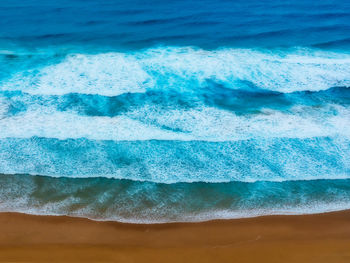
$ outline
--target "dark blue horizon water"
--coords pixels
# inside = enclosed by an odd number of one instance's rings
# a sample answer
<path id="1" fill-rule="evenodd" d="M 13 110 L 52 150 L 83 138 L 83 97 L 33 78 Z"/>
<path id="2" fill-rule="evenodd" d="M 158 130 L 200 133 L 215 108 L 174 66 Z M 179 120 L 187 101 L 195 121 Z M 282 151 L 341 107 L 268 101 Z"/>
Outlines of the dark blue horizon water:
<path id="1" fill-rule="evenodd" d="M 32 0 L 25 1 L 3 0 L 0 4 L 0 211 L 13 211 L 39 214 L 70 215 L 96 219 L 140 223 L 180 221 L 199 221 L 220 218 L 232 218 L 276 214 L 316 213 L 350 208 L 350 2 L 338 0 L 310 1 L 278 1 L 274 0 L 232 1 L 223 0 L 179 1 L 60 0 L 54 1 Z"/>
<path id="2" fill-rule="evenodd" d="M 214 1 L 210 0 L 192 1 L 179 0 L 175 1 L 148 1 L 132 0 L 127 2 L 116 0 L 94 1 L 69 0 L 47 1 L 22 1 L 2 0 L 0 8 L 0 39 L 2 45 L 16 45 L 34 48 L 52 46 L 77 46 L 102 47 L 122 50 L 139 49 L 157 46 L 193 46 L 205 49 L 213 49 L 225 47 L 255 48 L 260 47 L 268 48 L 279 47 L 308 47 L 348 49 L 350 42 L 350 3 L 342 0 L 326 0 L 319 2 L 309 0 L 285 1 L 266 0 L 258 1 L 230 1 L 224 0 Z"/>

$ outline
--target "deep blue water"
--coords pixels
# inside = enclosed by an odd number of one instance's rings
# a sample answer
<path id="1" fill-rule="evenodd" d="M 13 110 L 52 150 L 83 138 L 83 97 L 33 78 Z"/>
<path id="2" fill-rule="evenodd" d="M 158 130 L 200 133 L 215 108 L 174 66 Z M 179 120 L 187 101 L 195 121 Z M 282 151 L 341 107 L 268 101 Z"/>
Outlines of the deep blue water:
<path id="1" fill-rule="evenodd" d="M 311 1 L 136 1 L 30 0 L 26 1 L 2 0 L 0 4 L 0 210 L 44 214 L 60 214 L 132 222 L 194 221 L 218 218 L 230 218 L 274 214 L 314 213 L 350 208 L 350 1 Z"/>
<path id="2" fill-rule="evenodd" d="M 223 0 L 214 1 L 210 0 L 144 1 L 136 0 L 124 1 L 110 0 L 98 1 L 66 0 L 48 1 L 32 0 L 26 1 L 2 0 L 0 12 L 1 41 L 6 45 L 10 42 L 30 47 L 64 46 L 69 45 L 81 45 L 93 47 L 101 46 L 126 50 L 151 47 L 159 45 L 170 46 L 193 46 L 209 49 L 225 47 L 241 47 L 245 48 L 268 47 L 312 46 L 325 48 L 332 47 L 348 47 L 350 42 L 350 2 L 342 0 L 325 0 L 321 1 L 305 0 L 284 1 L 268 0 L 256 1 L 248 0 L 239 0 L 235 1 Z"/>

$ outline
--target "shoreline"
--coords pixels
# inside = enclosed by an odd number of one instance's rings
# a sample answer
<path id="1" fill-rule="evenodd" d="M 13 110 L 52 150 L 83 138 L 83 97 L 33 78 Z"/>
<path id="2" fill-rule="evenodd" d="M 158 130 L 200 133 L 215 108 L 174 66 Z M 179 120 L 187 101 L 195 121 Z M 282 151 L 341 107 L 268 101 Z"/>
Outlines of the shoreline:
<path id="1" fill-rule="evenodd" d="M 89 262 L 103 261 L 110 262 L 262 262 L 350 262 L 350 210 L 343 211 L 304 215 L 276 215 L 237 219 L 221 220 L 214 220 L 201 222 L 150 224 L 134 224 L 109 221 L 94 221 L 89 219 L 64 216 L 42 216 L 8 212 L 0 212 L 0 262 L 43 262 L 47 261 L 70 262 L 82 261 Z"/>
<path id="2" fill-rule="evenodd" d="M 239 216 L 227 217 L 199 217 L 192 220 L 190 218 L 188 221 L 184 220 L 174 221 L 157 221 L 159 220 L 149 221 L 127 220 L 111 219 L 109 218 L 103 219 L 88 217 L 82 215 L 54 214 L 45 214 L 17 211 L 0 211 L 0 216 L 3 214 L 11 214 L 28 216 L 39 217 L 48 217 L 69 218 L 73 220 L 78 219 L 86 220 L 94 222 L 111 223 L 126 225 L 141 225 L 145 226 L 160 225 L 185 224 L 198 224 L 211 222 L 232 221 L 243 220 L 247 220 L 257 218 L 273 217 L 286 216 L 305 216 L 320 215 L 327 214 L 340 213 L 348 211 L 350 212 L 350 208 L 346 207 L 347 208 L 336 209 L 332 209 L 321 211 L 317 211 L 307 213 L 303 211 L 304 212 L 292 212 L 288 213 L 286 212 L 247 214 L 243 214 Z"/>

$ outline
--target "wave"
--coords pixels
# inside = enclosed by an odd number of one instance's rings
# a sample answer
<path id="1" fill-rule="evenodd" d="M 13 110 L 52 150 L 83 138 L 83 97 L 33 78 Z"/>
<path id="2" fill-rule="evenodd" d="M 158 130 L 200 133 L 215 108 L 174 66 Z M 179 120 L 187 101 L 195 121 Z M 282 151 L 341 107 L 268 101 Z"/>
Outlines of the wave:
<path id="1" fill-rule="evenodd" d="M 322 137 L 303 139 L 277 138 L 257 139 L 229 142 L 179 141 L 102 141 L 79 139 L 60 140 L 34 137 L 29 139 L 21 139 L 9 138 L 0 140 L 0 173 L 7 174 L 23 174 L 44 175 L 56 177 L 82 178 L 87 177 L 103 177 L 170 184 L 180 182 L 206 182 L 211 183 L 237 181 L 245 182 L 332 179 L 342 179 L 350 177 L 350 161 L 348 157 L 350 153 L 350 140 L 342 137 Z"/>
<path id="2" fill-rule="evenodd" d="M 61 112 L 44 107 L 26 111 L 13 116 L 6 116 L 6 107 L 0 107 L 0 112 L 4 116 L 0 121 L 1 128 L 0 133 L 0 138 L 12 137 L 17 138 L 29 138 L 34 136 L 60 139 L 75 138 L 85 138 L 97 140 L 112 140 L 116 141 L 131 140 L 152 140 L 213 141 L 233 141 L 260 138 L 308 138 L 326 136 L 342 136 L 349 139 L 350 131 L 350 110 L 346 107 L 335 105 L 327 105 L 323 107 L 308 107 L 296 106 L 285 112 L 267 109 L 263 110 L 259 114 L 245 115 L 240 115 L 212 107 L 202 107 L 191 109 L 161 109 L 155 105 L 146 105 L 139 108 L 131 109 L 115 117 L 95 116 L 83 116 L 70 112 Z"/>
<path id="3" fill-rule="evenodd" d="M 315 213 L 346 209 L 349 208 L 350 180 L 331 180 L 247 183 L 238 182 L 210 184 L 204 183 L 189 183 L 163 184 L 147 182 L 139 182 L 101 178 L 76 179 L 21 175 L 0 175 L 0 200 L 0 211 L 22 212 L 26 213 L 50 215 L 64 215 L 86 217 L 96 220 L 112 220 L 133 223 L 151 223 L 201 221 L 215 219 L 225 219 L 249 217 L 271 214 L 296 214 Z"/>
<path id="4" fill-rule="evenodd" d="M 17 91 L 6 91 L 0 92 L 0 103 L 5 111 L 4 116 L 13 116 L 25 111 L 46 107 L 59 111 L 75 112 L 79 115 L 115 117 L 131 110 L 148 106 L 156 106 L 160 109 L 180 109 L 184 110 L 202 107 L 213 107 L 233 112 L 236 114 L 252 114 L 260 113 L 265 109 L 272 109 L 286 112 L 294 106 L 324 107 L 328 104 L 337 104 L 341 106 L 348 106 L 350 103 L 350 88 L 346 87 L 335 87 L 320 91 L 306 91 L 294 92 L 286 94 L 284 93 L 258 89 L 252 90 L 237 89 L 233 90 L 218 83 L 208 81 L 206 88 L 195 93 L 182 93 L 175 91 L 147 91 L 144 93 L 128 93 L 115 96 L 90 95 L 84 94 L 72 93 L 60 96 L 56 95 L 33 95 Z"/>
<path id="5" fill-rule="evenodd" d="M 105 177 L 165 183 L 187 182 L 276 181 L 349 178 L 349 164 L 347 157 L 349 153 L 350 126 L 349 91 L 350 55 L 313 50 L 265 51 L 242 49 L 225 49 L 209 51 L 191 48 L 160 47 L 141 51 L 124 53 L 72 54 L 67 56 L 41 55 L 39 60 L 52 56 L 52 60 L 34 68 L 15 73 L 1 80 L 0 89 L 0 173 L 12 174 L 17 173 L 75 177 Z M 31 60 L 30 56 L 24 55 L 23 60 Z"/>
<path id="6" fill-rule="evenodd" d="M 136 52 L 120 53 L 105 53 L 92 55 L 86 54 L 71 54 L 58 62 L 55 57 L 52 64 L 30 69 L 13 74 L 13 76 L 2 81 L 1 90 L 18 90 L 32 94 L 61 95 L 70 93 L 93 94 L 108 96 L 115 96 L 125 93 L 141 93 L 151 90 L 171 90 L 196 92 L 206 87 L 208 80 L 214 81 L 232 89 L 251 89 L 257 88 L 287 93 L 295 91 L 312 91 L 323 90 L 336 86 L 350 86 L 350 54 L 314 50 L 274 51 L 267 51 L 248 49 L 235 49 L 229 48 L 210 51 L 187 47 L 180 48 L 170 47 L 163 47 Z"/>

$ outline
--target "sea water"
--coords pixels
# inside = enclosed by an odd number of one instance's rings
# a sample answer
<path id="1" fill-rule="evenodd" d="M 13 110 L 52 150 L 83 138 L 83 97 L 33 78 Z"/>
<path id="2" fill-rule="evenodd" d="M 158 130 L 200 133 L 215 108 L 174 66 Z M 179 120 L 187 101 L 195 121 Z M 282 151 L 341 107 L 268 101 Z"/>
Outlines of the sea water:
<path id="1" fill-rule="evenodd" d="M 234 218 L 273 214 L 316 213 L 350 208 L 350 2 L 338 0 L 302 1 L 251 0 L 247 1 L 206 0 L 196 1 L 130 1 L 108 0 L 103 1 L 61 0 L 54 1 L 32 0 L 28 1 L 2 0 L 0 4 L 0 210 L 52 215 L 65 215 L 139 223 L 186 221 L 198 221 L 221 218 Z"/>

